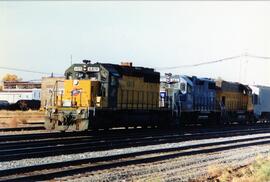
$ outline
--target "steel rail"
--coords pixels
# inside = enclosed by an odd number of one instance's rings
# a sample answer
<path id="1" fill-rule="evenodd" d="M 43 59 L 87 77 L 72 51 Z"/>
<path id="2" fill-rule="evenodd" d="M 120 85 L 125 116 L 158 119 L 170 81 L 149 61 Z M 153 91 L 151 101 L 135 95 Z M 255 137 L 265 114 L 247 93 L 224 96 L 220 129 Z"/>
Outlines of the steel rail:
<path id="1" fill-rule="evenodd" d="M 182 134 L 190 132 L 191 134 L 198 133 L 214 132 L 219 131 L 217 132 L 226 131 L 231 131 L 235 128 L 240 128 L 240 130 L 249 129 L 247 130 L 254 129 L 259 129 L 270 126 L 270 124 L 261 124 L 253 125 L 255 124 L 251 125 L 247 125 L 243 126 L 236 125 L 226 126 L 222 128 L 218 128 L 214 127 L 213 128 L 195 127 L 186 127 L 178 129 L 156 129 L 158 128 L 152 129 L 132 129 L 128 130 L 124 129 L 119 129 L 106 131 L 100 130 L 102 131 L 92 131 L 68 132 L 56 132 L 40 133 L 30 134 L 0 135 L 0 142 L 19 141 L 28 140 L 26 141 L 32 140 L 43 139 L 56 138 L 60 138 L 78 136 L 93 136 L 98 137 L 102 136 L 103 137 L 105 136 L 110 137 L 115 135 L 117 136 L 122 135 L 141 134 L 145 134 L 145 135 L 149 134 L 148 132 L 152 133 L 156 132 L 157 133 L 175 133 Z M 235 130 L 238 131 L 239 129 Z"/>
<path id="2" fill-rule="evenodd" d="M 0 142 L 17 141 L 29 140 L 40 139 L 59 138 L 69 137 L 80 136 L 96 136 L 94 137 L 102 136 L 106 136 L 110 137 L 115 135 L 130 134 L 135 134 L 151 132 L 157 132 L 157 133 L 166 131 L 168 130 L 156 129 L 133 129 L 129 130 L 119 129 L 115 129 L 117 130 L 102 131 L 104 130 L 98 131 L 91 131 L 69 132 L 54 132 L 42 133 L 28 134 L 8 135 L 0 135 Z M 168 131 L 172 131 L 174 130 L 170 130 Z"/>
<path id="3" fill-rule="evenodd" d="M 44 126 L 26 126 L 24 127 L 9 128 L 0 128 L 0 132 L 15 131 L 22 131 L 22 130 L 26 131 L 27 129 L 27 131 L 34 130 L 45 130 Z"/>
<path id="4" fill-rule="evenodd" d="M 60 162 L 23 167 L 4 170 L 0 170 L 0 181 L 25 181 L 48 180 L 58 177 L 68 176 L 72 175 L 85 172 L 100 170 L 108 169 L 116 167 L 120 167 L 130 165 L 134 165 L 144 163 L 149 163 L 158 162 L 174 158 L 185 156 L 201 154 L 207 154 L 215 152 L 220 152 L 240 148 L 248 147 L 256 145 L 261 145 L 270 144 L 270 139 L 265 141 L 260 141 L 249 143 L 243 143 L 225 146 L 217 146 L 217 147 L 188 151 L 184 151 L 183 147 L 178 147 L 162 149 L 156 149 L 145 151 L 135 152 L 124 154 L 120 154 L 109 156 L 92 158 L 82 159 L 70 161 Z M 158 154 L 158 156 L 147 157 L 139 159 L 134 158 L 142 156 L 150 154 Z M 51 169 L 56 169 L 61 167 L 61 170 L 51 172 L 47 170 Z M 88 166 L 77 166 L 83 164 L 91 164 Z M 106 164 L 100 164 L 100 162 L 110 162 Z M 42 173 L 41 170 L 46 170 L 47 172 Z M 33 173 L 34 171 L 38 171 L 38 174 Z M 171 154 L 170 152 L 177 152 Z M 122 161 L 116 161 L 120 159 Z M 15 174 L 17 176 L 11 176 Z"/>
<path id="5" fill-rule="evenodd" d="M 124 148 L 133 147 L 137 147 L 151 145 L 158 145 L 166 143 L 173 143 L 187 141 L 192 140 L 205 139 L 204 136 L 196 135 L 198 136 L 193 136 L 187 135 L 189 136 L 174 136 L 168 137 L 162 138 L 164 137 L 148 138 L 140 138 L 119 140 L 103 141 L 94 141 L 66 144 L 68 145 L 55 146 L 51 146 L 31 148 L 23 148 L 7 150 L 0 150 L 0 161 L 9 161 L 22 159 L 29 158 L 34 158 L 52 156 L 67 154 L 73 154 L 85 152 L 89 152 L 107 150 Z M 251 141 L 261 139 L 266 139 L 270 138 L 270 136 L 263 136 L 259 137 L 250 138 L 231 140 L 227 141 L 219 142 L 196 145 L 191 145 L 191 147 L 206 147 L 210 145 L 218 145 L 231 143 L 236 142 Z M 224 135 L 221 137 L 227 137 L 232 135 Z M 244 134 L 240 132 L 238 135 Z M 215 139 L 215 136 L 210 137 Z M 209 139 L 210 135 L 206 138 Z M 191 148 L 188 146 L 189 150 Z"/>
<path id="6" fill-rule="evenodd" d="M 183 134 L 177 132 L 173 132 L 168 134 L 164 132 L 160 133 L 161 132 L 154 133 L 137 133 L 134 137 L 134 134 L 121 136 L 113 136 L 105 137 L 107 136 L 98 137 L 94 138 L 93 136 L 75 136 L 59 138 L 52 138 L 37 140 L 27 140 L 23 141 L 7 142 L 0 142 L 0 150 L 2 150 L 16 148 L 36 147 L 50 145 L 50 146 L 64 144 L 72 142 L 92 141 L 92 142 L 96 141 L 107 140 L 118 140 L 116 139 L 123 140 L 128 140 L 130 136 L 134 139 L 134 138 L 145 137 L 149 137 L 153 138 L 160 137 L 164 138 L 167 137 L 167 138 L 174 137 L 185 136 L 189 134 Z M 199 136 L 199 135 L 203 136 L 205 135 L 210 137 L 215 135 L 220 136 L 231 133 L 236 134 L 240 132 L 250 132 L 257 133 L 270 131 L 270 129 L 266 128 L 265 129 L 261 129 L 239 130 L 234 130 L 217 132 L 199 133 L 190 134 L 189 135 L 190 136 Z"/>
<path id="7" fill-rule="evenodd" d="M 83 136 L 75 136 L 59 138 L 52 138 L 37 140 L 32 140 L 9 142 L 0 142 L 0 151 L 3 150 L 19 148 L 40 147 L 45 146 L 49 146 L 65 144 L 69 144 L 72 142 L 76 143 L 84 141 L 99 142 L 123 140 L 130 140 L 130 136 L 132 139 L 147 138 L 155 139 L 162 138 L 160 139 L 167 138 L 186 137 L 188 136 L 193 138 L 196 137 L 204 137 L 202 136 L 206 137 L 201 139 L 206 139 L 214 136 L 221 137 L 230 136 L 228 135 L 232 134 L 232 136 L 247 134 L 253 134 L 264 133 L 270 131 L 270 128 L 260 128 L 260 129 L 238 130 L 221 131 L 215 132 L 200 133 L 188 134 L 184 134 L 176 132 L 172 132 L 171 134 L 163 133 L 157 132 L 159 133 L 142 133 L 138 134 L 138 132 L 134 137 L 134 134 L 128 135 L 110 136 L 106 137 L 106 136 L 99 137 L 87 136 L 81 135 Z"/>

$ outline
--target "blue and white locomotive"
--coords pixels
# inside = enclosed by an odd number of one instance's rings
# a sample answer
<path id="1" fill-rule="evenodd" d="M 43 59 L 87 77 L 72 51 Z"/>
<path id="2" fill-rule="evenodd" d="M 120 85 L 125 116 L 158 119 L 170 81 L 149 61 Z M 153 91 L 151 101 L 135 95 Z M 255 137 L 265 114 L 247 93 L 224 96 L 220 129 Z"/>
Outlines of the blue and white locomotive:
<path id="1" fill-rule="evenodd" d="M 167 101 L 168 105 L 173 108 L 174 113 L 178 118 L 179 124 L 192 123 L 202 123 L 207 122 L 209 125 L 209 121 L 215 122 L 219 121 L 220 111 L 220 106 L 216 102 L 216 87 L 214 79 L 204 78 L 199 78 L 195 76 L 175 75 L 166 74 L 166 76 L 161 78 L 161 85 L 165 85 L 163 87 L 168 89 L 160 92 L 167 93 L 168 97 Z"/>

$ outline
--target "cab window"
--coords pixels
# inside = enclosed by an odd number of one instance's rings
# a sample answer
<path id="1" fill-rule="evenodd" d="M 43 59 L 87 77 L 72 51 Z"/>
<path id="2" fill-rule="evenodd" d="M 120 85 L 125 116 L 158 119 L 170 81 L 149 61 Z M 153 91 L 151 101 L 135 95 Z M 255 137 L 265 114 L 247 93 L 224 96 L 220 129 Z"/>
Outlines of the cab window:
<path id="1" fill-rule="evenodd" d="M 184 83 L 180 83 L 180 90 L 183 92 L 187 91 L 186 90 L 186 84 Z"/>
<path id="2" fill-rule="evenodd" d="M 192 87 L 189 85 L 187 85 L 187 92 L 190 93 L 192 92 Z"/>

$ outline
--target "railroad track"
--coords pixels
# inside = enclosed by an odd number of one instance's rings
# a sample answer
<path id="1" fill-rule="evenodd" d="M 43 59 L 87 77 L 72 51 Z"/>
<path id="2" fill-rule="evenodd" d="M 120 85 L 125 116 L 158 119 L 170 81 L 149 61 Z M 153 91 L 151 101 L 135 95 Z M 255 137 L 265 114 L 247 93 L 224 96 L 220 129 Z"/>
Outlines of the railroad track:
<path id="1" fill-rule="evenodd" d="M 64 162 L 60 162 L 17 168 L 10 169 L 4 170 L 0 170 L 0 181 L 29 181 L 44 180 L 48 180 L 68 175 L 72 175 L 91 171 L 92 172 L 94 171 L 126 166 L 130 165 L 134 165 L 144 163 L 150 163 L 163 161 L 174 158 L 185 156 L 190 156 L 200 154 L 206 154 L 241 148 L 248 147 L 256 145 L 261 145 L 270 144 L 270 136 L 263 137 L 251 137 L 243 139 L 213 142 L 183 146 L 172 147 L 168 148 L 156 149 L 150 149 L 143 151 L 133 152 L 108 156 L 89 158 L 82 159 L 78 160 L 73 160 Z"/>
<path id="2" fill-rule="evenodd" d="M 62 137 L 63 133 L 60 138 L 55 138 L 39 140 L 28 140 L 16 142 L 4 142 L 0 143 L 0 161 L 9 161 L 22 159 L 29 158 L 35 158 L 68 154 L 73 154 L 85 152 L 101 151 L 114 149 L 118 149 L 130 147 L 138 147 L 150 145 L 158 145 L 168 143 L 173 143 L 194 140 L 208 139 L 220 137 L 226 137 L 246 135 L 255 134 L 266 133 L 270 133 L 270 128 L 261 128 L 259 129 L 241 130 L 237 130 L 217 132 L 204 133 L 190 134 L 182 134 L 177 133 L 167 134 L 157 132 L 157 133 L 146 134 L 144 133 L 137 133 L 137 135 L 132 134 L 123 136 L 115 135 L 95 137 L 91 136 L 84 135 L 81 133 L 70 133 L 70 136 Z M 266 136 L 260 139 L 266 139 L 270 136 Z M 55 136 L 55 133 L 51 133 L 50 137 L 51 136 Z M 76 134 L 75 136 L 71 134 Z"/>
<path id="3" fill-rule="evenodd" d="M 168 130 L 158 129 L 154 128 L 156 129 L 128 129 L 130 130 L 122 129 L 115 129 L 107 131 L 99 130 L 101 131 L 91 131 L 71 132 L 54 132 L 42 133 L 24 134 L 0 135 L 0 142 L 20 141 L 27 140 L 27 141 L 31 140 L 52 139 L 60 138 L 73 137 L 89 136 L 96 137 L 105 137 L 109 138 L 113 136 L 117 136 L 136 135 L 147 135 L 157 133 L 162 133 L 175 132 L 175 130 Z"/>
<path id="4" fill-rule="evenodd" d="M 27 126 L 23 127 L 9 128 L 0 128 L 0 132 L 4 132 L 15 131 L 24 131 L 28 130 L 26 131 L 35 130 L 45 130 L 44 126 Z"/>
<path id="5" fill-rule="evenodd" d="M 234 132 L 245 130 L 255 130 L 260 129 L 258 130 L 264 129 L 268 127 L 270 128 L 270 124 L 266 123 L 266 124 L 255 125 L 237 126 L 239 125 L 233 126 L 228 126 L 221 128 L 213 127 L 215 128 L 193 127 L 187 127 L 179 129 L 165 129 L 167 130 L 161 129 L 132 129 L 130 130 L 120 129 L 105 131 L 94 131 L 72 132 L 55 132 L 27 134 L 1 135 L 0 133 L 0 142 L 21 141 L 25 140 L 29 141 L 30 140 L 53 139 L 58 138 L 75 137 L 84 136 L 103 137 L 107 137 L 109 138 L 113 136 L 117 136 L 121 135 L 125 136 L 130 135 L 142 135 L 163 134 L 173 133 L 178 134 L 189 134 L 187 133 L 194 134 L 204 134 L 210 132 L 212 133 L 217 132 L 218 135 L 221 132 Z M 10 129 L 13 130 L 17 130 L 15 129 Z M 7 130 L 9 129 L 5 129 L 3 130 Z"/>

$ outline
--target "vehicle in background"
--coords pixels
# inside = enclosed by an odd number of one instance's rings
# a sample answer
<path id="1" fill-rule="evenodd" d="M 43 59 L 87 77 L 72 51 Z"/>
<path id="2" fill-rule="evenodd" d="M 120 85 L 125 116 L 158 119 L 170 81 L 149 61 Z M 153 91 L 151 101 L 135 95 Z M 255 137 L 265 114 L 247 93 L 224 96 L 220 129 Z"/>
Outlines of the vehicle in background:
<path id="1" fill-rule="evenodd" d="M 40 104 L 41 104 L 40 100 L 19 100 L 15 103 L 11 104 L 7 107 L 9 111 L 10 110 L 20 110 L 24 111 L 29 110 L 39 110 L 40 108 Z"/>
<path id="2" fill-rule="evenodd" d="M 269 122 L 270 120 L 270 87 L 266 86 L 254 85 L 255 86 L 250 86 L 252 90 L 253 101 L 254 113 L 256 120 L 258 120 L 262 122 Z"/>
<path id="3" fill-rule="evenodd" d="M 8 106 L 5 102 L 5 105 L 3 109 L 12 110 L 27 110 L 31 109 L 32 110 L 36 110 L 40 109 L 40 89 L 6 89 L 2 91 L 0 91 L 0 99 L 8 102 Z M 1 105 L 0 108 L 1 110 Z"/>
<path id="4" fill-rule="evenodd" d="M 5 100 L 0 100 L 0 109 L 8 109 L 9 105 L 9 102 Z"/>
<path id="5" fill-rule="evenodd" d="M 15 104 L 17 101 L 22 100 L 40 100 L 40 89 L 6 89 L 2 91 L 0 91 L 0 100 L 5 100 L 9 102 L 11 104 Z"/>

